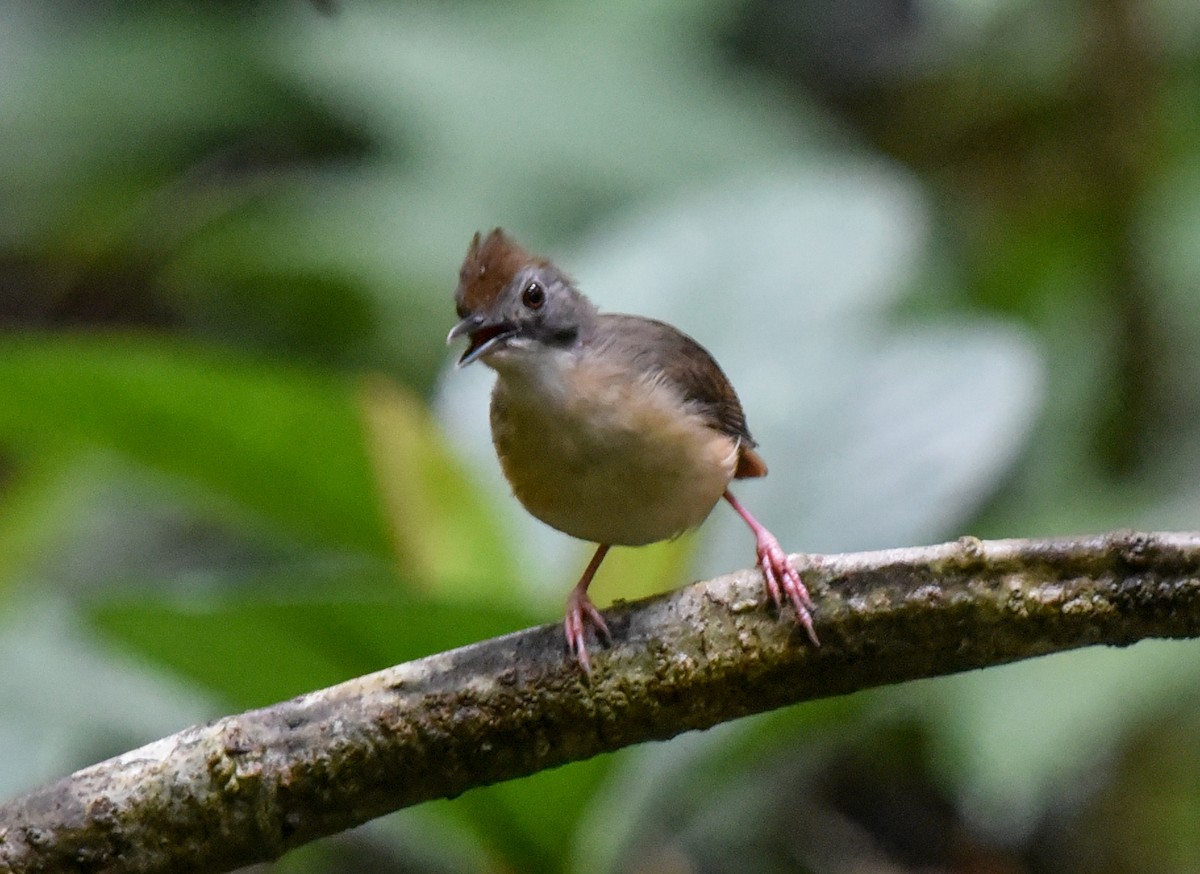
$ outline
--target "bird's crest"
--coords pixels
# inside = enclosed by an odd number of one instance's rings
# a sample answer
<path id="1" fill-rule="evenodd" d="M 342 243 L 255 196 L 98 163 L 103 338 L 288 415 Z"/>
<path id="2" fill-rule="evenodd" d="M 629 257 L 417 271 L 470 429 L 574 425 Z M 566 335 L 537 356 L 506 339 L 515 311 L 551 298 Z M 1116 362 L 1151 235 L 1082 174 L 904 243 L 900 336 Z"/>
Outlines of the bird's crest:
<path id="1" fill-rule="evenodd" d="M 474 236 L 460 270 L 458 287 L 454 295 L 460 316 L 487 309 L 499 296 L 519 269 L 532 262 L 541 262 L 508 237 L 501 228 L 495 228 L 484 239 L 478 231 Z"/>

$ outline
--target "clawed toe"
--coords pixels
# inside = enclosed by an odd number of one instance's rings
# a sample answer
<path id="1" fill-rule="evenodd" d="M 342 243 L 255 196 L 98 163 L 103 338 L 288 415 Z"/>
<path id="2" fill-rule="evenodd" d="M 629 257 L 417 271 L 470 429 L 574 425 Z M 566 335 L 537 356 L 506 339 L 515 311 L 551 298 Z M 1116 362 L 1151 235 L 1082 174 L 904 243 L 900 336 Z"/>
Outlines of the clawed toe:
<path id="1" fill-rule="evenodd" d="M 809 638 L 814 645 L 820 646 L 812 621 L 813 602 L 800 576 L 777 542 L 765 539 L 758 544 L 759 563 L 769 595 L 777 609 L 781 609 L 784 595 L 793 608 L 797 619 L 804 628 Z"/>
<path id="2" fill-rule="evenodd" d="M 591 674 L 591 665 L 587 647 L 586 630 L 589 622 L 595 630 L 598 637 L 611 641 L 611 636 L 604 618 L 584 592 L 573 591 L 568 603 L 564 624 L 564 631 L 568 647 L 586 674 Z"/>
<path id="3" fill-rule="evenodd" d="M 820 646 L 811 617 L 814 606 L 798 572 L 792 565 L 776 538 L 727 490 L 723 496 L 747 524 L 755 536 L 758 561 L 769 596 L 777 609 L 782 609 L 784 595 L 792 606 L 798 620 L 814 645 Z"/>

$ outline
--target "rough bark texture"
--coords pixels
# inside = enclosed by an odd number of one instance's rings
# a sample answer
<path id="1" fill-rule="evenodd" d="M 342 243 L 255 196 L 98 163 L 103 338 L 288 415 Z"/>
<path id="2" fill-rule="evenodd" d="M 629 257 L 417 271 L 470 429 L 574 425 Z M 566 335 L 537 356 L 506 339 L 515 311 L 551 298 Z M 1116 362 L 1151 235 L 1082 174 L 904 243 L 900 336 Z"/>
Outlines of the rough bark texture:
<path id="1" fill-rule="evenodd" d="M 0 806 L 0 871 L 170 872 L 219 871 L 276 857 L 288 849 L 402 807 L 637 743 L 673 735 L 783 705 L 911 679 L 950 673 L 1093 644 L 1127 645 L 1143 638 L 1200 636 L 1200 534 L 1118 534 L 1077 539 L 981 542 L 970 537 L 942 546 L 796 559 L 816 602 L 816 624 L 823 646 L 813 650 L 788 612 L 782 618 L 768 606 L 759 574 L 745 571 L 605 611 L 615 644 L 595 654 L 590 682 L 567 655 L 558 625 L 530 629 L 389 669 L 275 705 L 197 726 L 89 768 Z"/>

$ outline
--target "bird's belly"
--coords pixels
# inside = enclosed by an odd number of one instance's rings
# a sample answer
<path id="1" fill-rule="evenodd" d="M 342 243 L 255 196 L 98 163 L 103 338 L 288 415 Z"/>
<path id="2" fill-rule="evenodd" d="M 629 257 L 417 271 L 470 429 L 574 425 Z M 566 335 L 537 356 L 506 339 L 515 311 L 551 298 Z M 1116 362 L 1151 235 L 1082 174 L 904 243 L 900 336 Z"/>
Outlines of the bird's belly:
<path id="1" fill-rule="evenodd" d="M 668 539 L 702 523 L 733 477 L 737 456 L 737 441 L 713 428 L 666 391 L 640 389 L 627 391 L 610 386 L 593 394 L 577 394 L 574 404 L 514 403 L 499 386 L 492 404 L 492 434 L 503 469 L 518 499 L 535 517 L 568 534 L 591 542 L 635 546 Z"/>

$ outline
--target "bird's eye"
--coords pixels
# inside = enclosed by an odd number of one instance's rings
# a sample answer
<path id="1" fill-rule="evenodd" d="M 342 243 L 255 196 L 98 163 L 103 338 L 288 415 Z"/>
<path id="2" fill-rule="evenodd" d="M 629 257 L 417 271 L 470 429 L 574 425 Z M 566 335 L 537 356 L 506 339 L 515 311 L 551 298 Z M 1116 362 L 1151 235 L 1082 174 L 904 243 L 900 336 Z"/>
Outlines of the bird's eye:
<path id="1" fill-rule="evenodd" d="M 522 303 L 528 308 L 533 310 L 540 309 L 545 302 L 546 294 L 542 285 L 535 281 L 530 281 L 524 288 L 522 294 Z"/>

